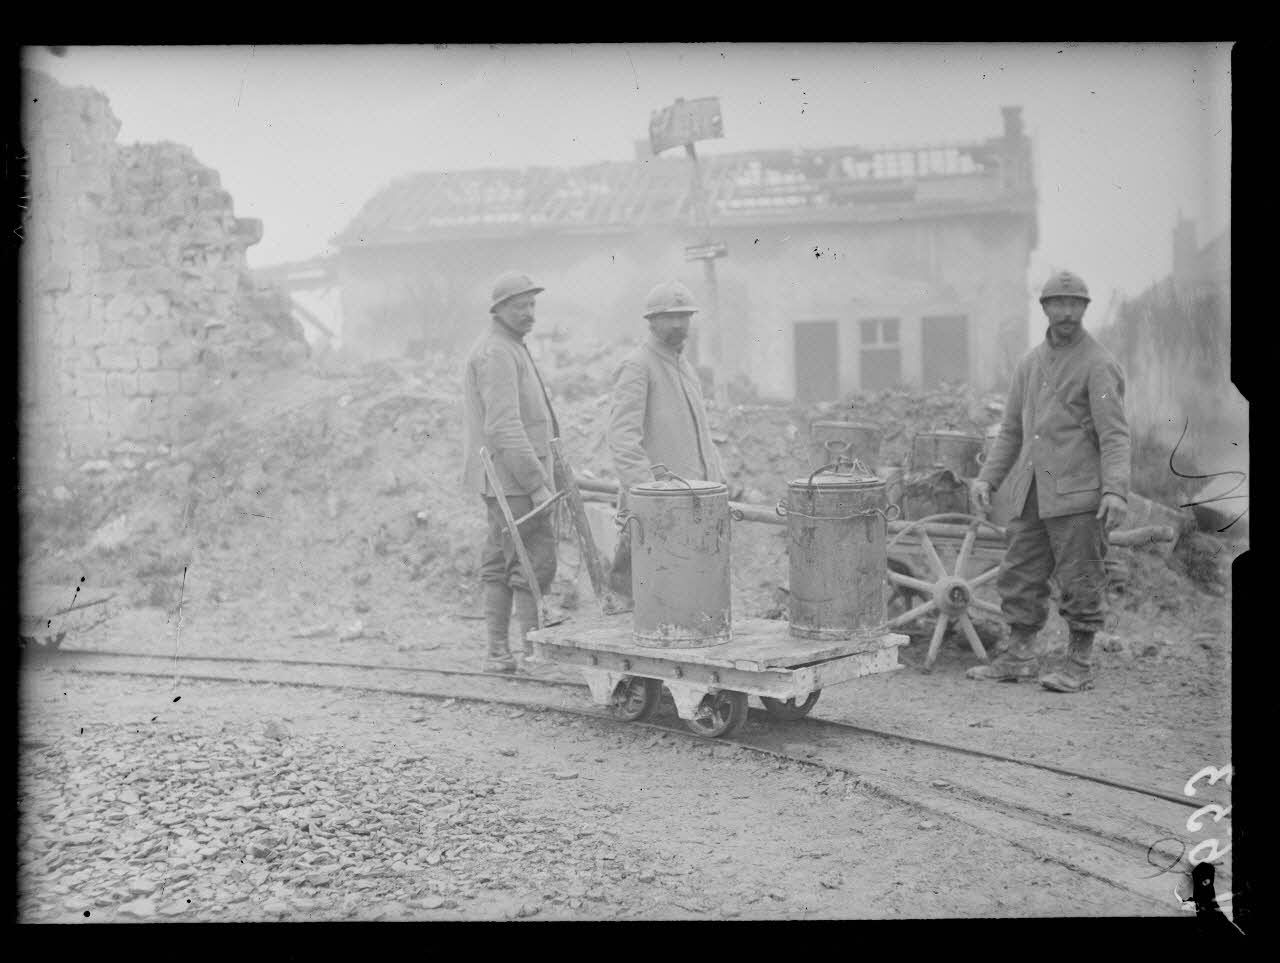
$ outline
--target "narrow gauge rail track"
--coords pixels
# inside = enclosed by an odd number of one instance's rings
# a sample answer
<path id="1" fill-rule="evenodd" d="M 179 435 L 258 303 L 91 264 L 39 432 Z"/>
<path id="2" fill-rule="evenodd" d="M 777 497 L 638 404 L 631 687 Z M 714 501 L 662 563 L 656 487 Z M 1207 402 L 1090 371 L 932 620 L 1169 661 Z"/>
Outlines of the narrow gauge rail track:
<path id="1" fill-rule="evenodd" d="M 1153 909 L 1176 914 L 1179 904 L 1172 891 L 1180 876 L 1159 873 L 1170 857 L 1152 860 L 1152 845 L 1176 837 L 1191 801 L 1163 792 L 1042 763 L 816 717 L 783 723 L 753 710 L 753 717 L 766 720 L 737 739 L 706 740 L 676 722 L 625 723 L 697 743 L 727 746 L 767 758 L 850 777 L 854 790 L 960 823 L 1006 841 L 1037 859 L 1056 864 L 1136 896 Z M 608 710 L 580 705 L 583 683 L 538 677 L 400 665 L 284 659 L 247 659 L 224 656 L 168 656 L 145 653 L 64 650 L 36 664 L 51 670 L 94 676 L 124 676 L 213 683 L 256 684 L 376 693 L 463 703 L 491 704 L 613 722 Z M 445 689 L 429 689 L 413 681 L 424 676 L 468 682 Z M 1230 886 L 1230 872 L 1219 866 L 1222 892 Z M 957 756 L 976 760 L 964 768 L 957 765 Z M 558 689 L 560 698 L 545 696 Z"/>
<path id="2" fill-rule="evenodd" d="M 224 663 L 246 665 L 262 664 L 341 669 L 389 671 L 448 677 L 496 679 L 508 684 L 515 683 L 585 691 L 585 682 L 545 678 L 523 674 L 518 675 L 395 664 L 289 659 L 249 659 L 226 656 L 168 656 L 137 652 L 60 649 L 56 658 L 60 661 L 66 656 L 109 659 L 142 659 L 163 661 L 173 665 L 188 663 Z M 897 740 L 950 752 L 1038 769 L 1075 779 L 1081 779 L 1155 799 L 1160 799 L 1191 809 L 1199 809 L 1200 800 L 1148 788 L 1101 776 L 1050 764 L 858 725 L 811 715 L 800 723 L 805 726 L 845 730 L 884 739 Z"/>

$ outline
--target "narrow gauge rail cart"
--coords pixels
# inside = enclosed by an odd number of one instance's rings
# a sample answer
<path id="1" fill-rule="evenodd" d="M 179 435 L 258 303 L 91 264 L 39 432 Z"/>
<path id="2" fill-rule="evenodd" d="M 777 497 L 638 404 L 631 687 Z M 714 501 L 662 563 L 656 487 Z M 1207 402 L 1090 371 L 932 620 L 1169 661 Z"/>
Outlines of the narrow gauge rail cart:
<path id="1" fill-rule="evenodd" d="M 865 633 L 840 641 L 799 639 L 789 635 L 789 622 L 759 619 L 735 619 L 730 641 L 694 648 L 650 647 L 636 643 L 630 614 L 597 616 L 530 632 L 534 661 L 580 668 L 596 704 L 610 707 L 614 716 L 625 721 L 643 721 L 656 710 L 664 686 L 670 691 L 678 713 L 693 732 L 709 737 L 730 736 L 746 721 L 749 695 L 759 698 L 770 715 L 787 721 L 803 718 L 814 707 L 822 690 L 856 678 L 900 669 L 896 649 L 909 641 L 907 635 Z"/>

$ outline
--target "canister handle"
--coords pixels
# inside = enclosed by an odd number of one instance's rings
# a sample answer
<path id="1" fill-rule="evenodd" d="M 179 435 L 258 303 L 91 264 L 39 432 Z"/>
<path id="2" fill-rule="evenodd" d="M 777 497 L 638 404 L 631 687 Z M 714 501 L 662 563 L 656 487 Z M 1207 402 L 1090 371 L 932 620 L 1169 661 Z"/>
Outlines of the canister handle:
<path id="1" fill-rule="evenodd" d="M 809 477 L 806 487 L 813 488 L 813 480 L 817 475 L 830 470 L 835 474 L 852 474 L 855 469 L 860 469 L 864 475 L 873 475 L 869 468 L 855 458 L 840 457 L 837 461 L 814 470 Z"/>
<path id="2" fill-rule="evenodd" d="M 620 533 L 624 532 L 631 522 L 635 522 L 640 541 L 643 543 L 643 529 L 641 519 L 628 509 L 624 509 L 614 516 L 614 521 L 617 528 Z"/>
<path id="3" fill-rule="evenodd" d="M 838 461 L 820 467 L 814 470 L 809 477 L 807 484 L 807 487 L 813 488 L 813 480 L 817 475 L 830 470 L 835 469 L 840 465 L 841 461 L 837 460 Z"/>
<path id="4" fill-rule="evenodd" d="M 671 471 L 665 464 L 658 463 L 650 466 L 650 470 L 658 481 L 672 479 L 683 483 L 692 491 L 692 486 L 689 481 Z"/>

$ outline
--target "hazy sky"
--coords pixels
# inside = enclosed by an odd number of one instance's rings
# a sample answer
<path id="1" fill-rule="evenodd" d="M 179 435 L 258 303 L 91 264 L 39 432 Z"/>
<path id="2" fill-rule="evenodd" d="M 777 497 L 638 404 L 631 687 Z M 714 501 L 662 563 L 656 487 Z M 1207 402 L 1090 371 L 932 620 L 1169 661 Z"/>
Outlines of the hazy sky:
<path id="1" fill-rule="evenodd" d="M 924 143 L 981 139 L 1001 133 L 1001 105 L 1020 105 L 1036 150 L 1040 237 L 1028 284 L 1035 288 L 1053 268 L 1069 267 L 1087 278 L 1100 313 L 1113 289 L 1133 295 L 1171 269 L 1171 234 L 1178 211 L 1197 220 L 1201 244 L 1227 227 L 1229 218 L 1230 84 L 1229 44 L 690 45 L 643 45 L 179 47 L 72 47 L 61 59 L 38 47 L 27 50 L 26 62 L 66 84 L 92 86 L 105 93 L 122 125 L 119 142 L 170 140 L 189 145 L 202 162 L 218 170 L 239 215 L 262 218 L 266 236 L 248 255 L 255 266 L 318 255 L 376 191 L 398 175 L 425 170 L 579 164 L 632 158 L 635 140 L 646 138 L 650 112 L 680 97 L 719 96 L 727 137 L 700 145 L 699 151 Z"/>

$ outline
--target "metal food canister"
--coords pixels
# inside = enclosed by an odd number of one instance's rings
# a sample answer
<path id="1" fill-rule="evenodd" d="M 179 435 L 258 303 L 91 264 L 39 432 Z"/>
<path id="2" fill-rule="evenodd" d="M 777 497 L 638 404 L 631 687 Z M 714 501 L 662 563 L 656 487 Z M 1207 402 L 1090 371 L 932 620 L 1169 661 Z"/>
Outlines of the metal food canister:
<path id="1" fill-rule="evenodd" d="M 630 487 L 623 525 L 632 525 L 631 548 L 634 605 L 634 636 L 637 644 L 655 647 L 704 647 L 731 640 L 730 561 L 731 528 L 727 485 L 669 475 L 659 480 Z"/>
<path id="2" fill-rule="evenodd" d="M 838 420 L 812 421 L 810 429 L 809 464 L 810 470 L 836 463 L 843 459 L 860 461 L 868 466 L 878 463 L 883 434 L 880 428 L 872 424 Z"/>
<path id="3" fill-rule="evenodd" d="M 979 459 L 984 447 L 984 437 L 964 432 L 946 430 L 920 433 L 913 440 L 910 462 L 910 469 L 918 471 L 940 468 L 948 469 L 959 478 L 976 478 L 980 470 Z"/>
<path id="4" fill-rule="evenodd" d="M 787 502 L 777 508 L 787 518 L 791 636 L 808 639 L 847 639 L 859 631 L 882 624 L 885 618 L 886 540 L 887 521 L 898 512 L 887 504 L 885 483 L 859 462 L 823 466 L 808 477 L 789 482 Z"/>

